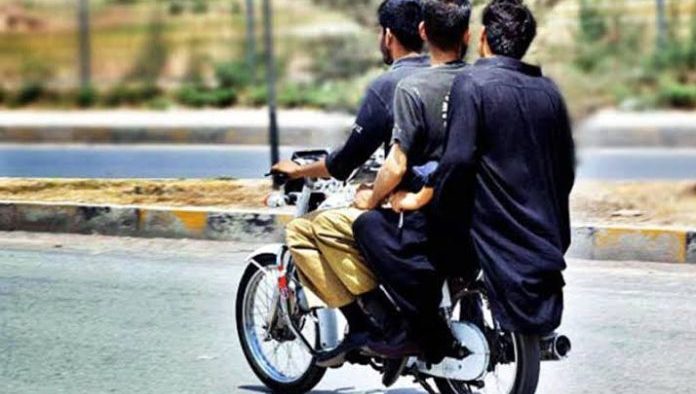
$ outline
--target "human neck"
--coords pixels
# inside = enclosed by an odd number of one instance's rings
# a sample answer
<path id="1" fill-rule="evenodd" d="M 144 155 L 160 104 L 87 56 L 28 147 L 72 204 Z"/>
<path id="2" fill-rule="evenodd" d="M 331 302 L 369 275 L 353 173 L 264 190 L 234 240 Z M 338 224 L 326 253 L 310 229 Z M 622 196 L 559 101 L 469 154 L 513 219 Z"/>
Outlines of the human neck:
<path id="1" fill-rule="evenodd" d="M 431 46 L 430 51 L 431 61 L 431 65 L 434 66 L 440 65 L 456 61 L 461 59 L 458 48 L 456 51 L 443 51 Z"/>
<path id="2" fill-rule="evenodd" d="M 393 58 L 395 62 L 404 58 L 417 56 L 422 55 L 419 53 L 414 51 L 410 51 L 400 47 L 393 50 Z"/>

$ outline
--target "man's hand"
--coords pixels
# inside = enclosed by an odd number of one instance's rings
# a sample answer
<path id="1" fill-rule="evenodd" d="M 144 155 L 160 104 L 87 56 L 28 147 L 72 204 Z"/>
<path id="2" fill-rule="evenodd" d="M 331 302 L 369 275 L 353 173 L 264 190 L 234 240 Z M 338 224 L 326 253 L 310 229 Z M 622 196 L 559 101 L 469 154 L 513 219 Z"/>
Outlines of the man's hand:
<path id="1" fill-rule="evenodd" d="M 356 208 L 363 210 L 369 210 L 375 208 L 371 203 L 373 192 L 371 185 L 362 184 L 358 188 L 356 192 L 353 205 Z"/>
<path id="2" fill-rule="evenodd" d="M 401 191 L 393 194 L 390 198 L 390 203 L 393 210 L 398 213 L 406 211 L 415 211 L 421 209 L 430 202 L 433 196 L 433 189 L 429 188 L 424 188 L 418 193 L 412 193 Z"/>
<path id="3" fill-rule="evenodd" d="M 282 173 L 286 175 L 291 179 L 296 179 L 302 177 L 302 175 L 300 172 L 301 166 L 291 160 L 281 160 L 271 168 L 272 172 L 277 172 Z"/>

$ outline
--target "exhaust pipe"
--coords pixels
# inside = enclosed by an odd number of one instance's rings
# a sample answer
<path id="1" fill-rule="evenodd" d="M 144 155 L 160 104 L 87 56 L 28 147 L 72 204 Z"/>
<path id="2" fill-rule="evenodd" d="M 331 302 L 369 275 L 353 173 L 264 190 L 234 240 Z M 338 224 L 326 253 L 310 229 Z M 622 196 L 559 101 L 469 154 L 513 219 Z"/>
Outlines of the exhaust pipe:
<path id="1" fill-rule="evenodd" d="M 540 357 L 541 361 L 559 361 L 565 359 L 571 351 L 572 345 L 570 340 L 567 336 L 554 333 L 542 338 L 540 341 Z"/>

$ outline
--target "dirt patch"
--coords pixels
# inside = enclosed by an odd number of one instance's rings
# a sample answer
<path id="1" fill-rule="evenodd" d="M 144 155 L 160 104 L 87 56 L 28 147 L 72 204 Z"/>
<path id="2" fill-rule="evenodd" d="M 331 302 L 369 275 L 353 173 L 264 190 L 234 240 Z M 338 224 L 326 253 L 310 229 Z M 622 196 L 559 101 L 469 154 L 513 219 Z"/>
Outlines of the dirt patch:
<path id="1" fill-rule="evenodd" d="M 268 180 L 73 180 L 51 179 L 0 179 L 0 200 L 12 201 L 63 202 L 94 204 L 147 205 L 159 206 L 189 206 L 228 209 L 238 208 L 265 209 L 264 198 L 272 191 Z M 671 226 L 696 228 L 696 181 L 686 182 L 581 182 L 576 185 L 570 201 L 574 223 L 617 224 Z"/>
<path id="2" fill-rule="evenodd" d="M 263 208 L 265 198 L 271 190 L 270 182 L 265 180 L 68 180 L 46 179 L 0 179 L 0 200 L 15 201 L 66 202 L 94 204 L 147 205 L 208 207 L 225 208 Z"/>
<path id="3" fill-rule="evenodd" d="M 619 224 L 673 226 L 696 228 L 696 182 L 692 181 L 685 182 L 582 182 L 576 185 L 572 196 L 571 207 L 574 222 L 609 224 Z"/>

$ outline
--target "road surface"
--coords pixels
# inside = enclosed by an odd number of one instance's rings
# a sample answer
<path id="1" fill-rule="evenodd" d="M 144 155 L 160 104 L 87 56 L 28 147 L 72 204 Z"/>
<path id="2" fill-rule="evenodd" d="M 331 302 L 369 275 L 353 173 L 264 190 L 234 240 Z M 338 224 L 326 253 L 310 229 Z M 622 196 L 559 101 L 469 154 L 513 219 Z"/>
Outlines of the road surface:
<path id="1" fill-rule="evenodd" d="M 204 241 L 150 240 L 95 236 L 0 233 L 0 393 L 256 393 L 264 391 L 245 363 L 235 335 L 233 305 L 237 284 L 243 270 L 242 259 L 255 245 Z M 691 393 L 696 385 L 693 355 L 696 351 L 696 266 L 582 261 L 571 261 L 567 276 L 567 308 L 562 330 L 574 339 L 574 350 L 570 359 L 560 363 L 543 364 L 539 394 L 578 394 Z M 380 393 L 379 376 L 369 368 L 354 367 L 330 371 L 314 393 Z M 390 394 L 414 394 L 424 392 L 404 378 Z"/>
<path id="2" fill-rule="evenodd" d="M 142 146 L 104 145 L 0 145 L 0 177 L 118 178 L 209 178 L 218 177 L 259 178 L 266 172 L 269 165 L 270 155 L 267 147 L 257 146 L 234 146 L 148 145 Z M 671 150 L 665 149 L 596 149 L 580 151 L 578 177 L 586 179 L 696 179 L 696 149 Z M 294 148 L 284 147 L 281 151 L 282 157 L 289 158 Z"/>

